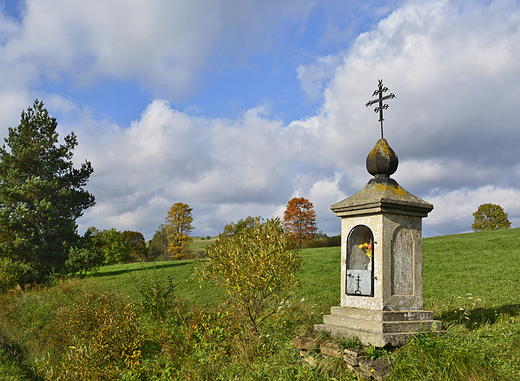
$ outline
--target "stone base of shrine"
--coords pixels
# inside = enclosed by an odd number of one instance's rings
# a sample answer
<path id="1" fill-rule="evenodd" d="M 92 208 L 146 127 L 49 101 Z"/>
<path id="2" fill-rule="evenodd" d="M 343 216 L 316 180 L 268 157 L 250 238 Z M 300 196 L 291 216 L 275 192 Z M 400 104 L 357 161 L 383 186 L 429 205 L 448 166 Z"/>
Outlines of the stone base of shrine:
<path id="1" fill-rule="evenodd" d="M 442 326 L 441 322 L 433 319 L 433 312 L 420 310 L 406 311 L 381 311 L 347 307 L 331 307 L 331 315 L 324 315 L 324 324 L 315 324 L 315 331 L 321 331 L 330 333 L 334 337 L 338 337 L 351 338 L 358 337 L 363 345 L 367 346 L 372 345 L 376 347 L 383 347 L 387 346 L 400 347 L 410 340 L 414 335 L 420 332 L 441 332 Z"/>

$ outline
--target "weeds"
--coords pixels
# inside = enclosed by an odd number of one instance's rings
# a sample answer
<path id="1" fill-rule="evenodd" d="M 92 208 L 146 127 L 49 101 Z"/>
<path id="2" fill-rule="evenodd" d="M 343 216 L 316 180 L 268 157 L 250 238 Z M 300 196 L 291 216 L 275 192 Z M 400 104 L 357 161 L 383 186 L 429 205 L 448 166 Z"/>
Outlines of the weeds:
<path id="1" fill-rule="evenodd" d="M 141 345 L 142 338 L 134 305 L 130 303 L 125 304 L 115 300 L 106 294 L 99 296 L 91 294 L 84 299 L 77 301 L 71 310 L 54 320 L 55 324 L 59 325 L 66 336 L 66 344 L 59 362 L 55 361 L 49 356 L 37 362 L 38 372 L 48 380 L 114 380 L 123 373 L 140 375 L 140 371 L 142 358 Z"/>
<path id="2" fill-rule="evenodd" d="M 151 314 L 153 318 L 160 319 L 164 319 L 169 312 L 175 307 L 175 303 L 178 302 L 174 291 L 177 284 L 174 280 L 173 273 L 165 276 L 159 276 L 158 271 L 154 266 L 153 270 L 149 269 L 145 270 L 141 268 L 140 276 L 130 275 L 137 290 L 141 297 L 141 305 L 143 312 Z M 149 272 L 152 272 L 153 276 L 148 276 Z"/>
<path id="3" fill-rule="evenodd" d="M 357 337 L 353 337 L 355 338 L 341 338 L 338 340 L 340 348 L 344 349 L 348 349 L 354 352 L 358 351 L 362 348 L 362 344 L 359 338 Z"/>

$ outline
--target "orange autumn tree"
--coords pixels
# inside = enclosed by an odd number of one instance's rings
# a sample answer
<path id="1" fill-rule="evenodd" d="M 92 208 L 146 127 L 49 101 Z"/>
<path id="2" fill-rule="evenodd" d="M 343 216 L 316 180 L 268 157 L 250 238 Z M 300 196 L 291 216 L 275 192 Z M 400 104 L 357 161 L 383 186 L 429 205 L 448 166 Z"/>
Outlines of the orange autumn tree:
<path id="1" fill-rule="evenodd" d="M 283 218 L 284 222 L 284 229 L 292 236 L 295 243 L 300 247 L 301 247 L 304 242 L 312 240 L 313 236 L 317 231 L 316 214 L 313 208 L 313 204 L 309 200 L 302 197 L 297 198 L 295 197 L 288 202 Z"/>

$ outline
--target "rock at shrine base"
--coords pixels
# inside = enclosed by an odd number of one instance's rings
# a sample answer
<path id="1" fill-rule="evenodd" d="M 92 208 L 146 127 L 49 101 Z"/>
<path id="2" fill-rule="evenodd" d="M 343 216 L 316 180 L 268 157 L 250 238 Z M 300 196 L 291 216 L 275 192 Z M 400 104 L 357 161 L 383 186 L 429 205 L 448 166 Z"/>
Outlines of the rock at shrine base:
<path id="1" fill-rule="evenodd" d="M 442 325 L 441 321 L 433 320 L 433 312 L 420 310 L 402 311 L 381 311 L 347 307 L 331 307 L 331 315 L 324 315 L 324 324 L 315 324 L 315 330 L 318 331 L 328 332 L 332 337 L 340 337 L 351 338 L 358 337 L 363 345 L 368 346 L 384 347 L 386 346 L 399 347 L 405 344 L 416 334 L 420 332 L 434 332 L 441 333 Z"/>

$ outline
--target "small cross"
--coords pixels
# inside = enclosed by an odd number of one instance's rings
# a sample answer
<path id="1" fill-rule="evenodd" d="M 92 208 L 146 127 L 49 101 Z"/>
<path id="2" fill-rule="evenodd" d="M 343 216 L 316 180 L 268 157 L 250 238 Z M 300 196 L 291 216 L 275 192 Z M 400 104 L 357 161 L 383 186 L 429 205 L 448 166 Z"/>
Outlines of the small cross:
<path id="1" fill-rule="evenodd" d="M 388 108 L 388 104 L 383 104 L 383 101 L 387 99 L 392 99 L 396 96 L 392 93 L 383 97 L 383 93 L 388 91 L 388 87 L 383 87 L 383 81 L 384 80 L 380 79 L 378 85 L 378 89 L 374 91 L 373 96 L 378 95 L 378 99 L 374 99 L 366 103 L 366 107 L 370 106 L 374 104 L 379 103 L 378 107 L 373 110 L 380 113 L 380 117 L 378 121 L 382 122 L 381 123 L 381 139 L 383 139 L 383 110 Z"/>

